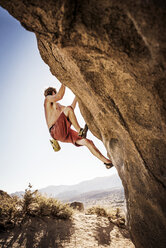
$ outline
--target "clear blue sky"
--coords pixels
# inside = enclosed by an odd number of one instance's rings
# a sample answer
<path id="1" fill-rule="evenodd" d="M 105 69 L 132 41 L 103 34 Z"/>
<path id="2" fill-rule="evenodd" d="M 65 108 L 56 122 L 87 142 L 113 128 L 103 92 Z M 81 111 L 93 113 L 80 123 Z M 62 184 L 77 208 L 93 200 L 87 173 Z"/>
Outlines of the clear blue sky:
<path id="1" fill-rule="evenodd" d="M 52 148 L 49 141 L 50 137 L 45 121 L 43 103 L 44 99 L 43 90 L 49 86 L 53 86 L 59 89 L 61 85 L 55 77 L 51 73 L 48 66 L 42 60 L 38 51 L 36 39 L 34 34 L 25 30 L 18 21 L 8 14 L 8 12 L 0 7 L 0 101 L 0 188 L 9 193 L 26 189 L 29 182 L 37 189 L 50 185 L 73 184 L 89 179 L 101 176 L 107 176 L 116 172 L 115 168 L 109 170 L 105 169 L 104 165 L 88 151 L 86 147 L 80 147 L 78 148 L 71 144 L 61 143 L 61 151 L 55 153 Z M 89 132 L 88 138 L 92 139 L 101 152 L 106 156 L 106 151 L 102 143 L 98 140 Z M 71 103 L 74 97 L 71 91 L 68 89 L 64 98 L 60 103 L 66 105 Z M 77 105 L 76 114 L 81 125 L 85 125 Z"/>

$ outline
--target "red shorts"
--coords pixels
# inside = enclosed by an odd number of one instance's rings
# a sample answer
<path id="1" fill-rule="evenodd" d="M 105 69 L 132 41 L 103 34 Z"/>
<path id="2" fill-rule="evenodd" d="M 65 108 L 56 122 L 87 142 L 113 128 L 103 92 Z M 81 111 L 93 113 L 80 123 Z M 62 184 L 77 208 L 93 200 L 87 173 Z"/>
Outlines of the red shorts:
<path id="1" fill-rule="evenodd" d="M 64 113 L 65 112 L 62 112 L 57 120 L 53 126 L 49 129 L 50 131 L 51 136 L 56 140 L 63 142 L 72 143 L 77 146 L 81 146 L 75 143 L 77 142 L 75 141 L 83 139 L 77 134 L 79 133 L 75 131 L 70 128 L 71 126 L 71 122 L 69 121 Z"/>

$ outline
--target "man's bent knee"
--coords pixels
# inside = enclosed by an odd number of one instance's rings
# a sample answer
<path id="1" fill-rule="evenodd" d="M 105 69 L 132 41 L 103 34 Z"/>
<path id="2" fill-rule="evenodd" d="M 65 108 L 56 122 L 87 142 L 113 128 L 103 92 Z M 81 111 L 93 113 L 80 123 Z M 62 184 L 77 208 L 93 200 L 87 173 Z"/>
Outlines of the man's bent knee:
<path id="1" fill-rule="evenodd" d="M 69 105 L 69 106 L 66 107 L 70 110 L 73 110 L 72 106 Z"/>
<path id="2" fill-rule="evenodd" d="M 71 106 L 67 106 L 64 110 L 65 111 L 63 111 L 66 116 L 68 116 L 70 111 L 74 112 L 72 111 L 74 111 L 72 107 Z"/>
<path id="3" fill-rule="evenodd" d="M 68 112 L 68 113 L 73 112 L 75 111 L 73 110 L 72 106 L 68 106 L 66 107 Z"/>

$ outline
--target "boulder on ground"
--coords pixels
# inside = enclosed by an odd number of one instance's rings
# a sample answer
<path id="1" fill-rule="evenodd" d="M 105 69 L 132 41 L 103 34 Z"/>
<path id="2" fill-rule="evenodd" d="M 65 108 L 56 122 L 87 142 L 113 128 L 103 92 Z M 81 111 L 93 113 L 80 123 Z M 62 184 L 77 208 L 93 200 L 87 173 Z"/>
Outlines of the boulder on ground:
<path id="1" fill-rule="evenodd" d="M 79 202 L 73 202 L 70 204 L 70 208 L 71 206 L 72 208 L 80 211 L 84 211 L 84 207 L 83 203 Z"/>

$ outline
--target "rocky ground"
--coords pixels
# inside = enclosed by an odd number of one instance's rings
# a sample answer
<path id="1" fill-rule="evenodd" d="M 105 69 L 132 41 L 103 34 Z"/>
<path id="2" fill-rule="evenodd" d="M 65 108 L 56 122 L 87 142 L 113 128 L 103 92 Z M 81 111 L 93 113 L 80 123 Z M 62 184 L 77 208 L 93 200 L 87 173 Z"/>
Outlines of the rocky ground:
<path id="1" fill-rule="evenodd" d="M 54 219 L 45 217 L 46 218 L 28 217 L 27 219 L 22 225 L 21 227 L 16 227 L 10 231 L 0 234 L 0 247 L 5 248 L 21 248 L 25 247 L 30 248 L 58 248 L 62 247 L 71 248 L 93 248 L 97 247 L 128 248 L 133 248 L 135 247 L 131 241 L 127 230 L 118 227 L 112 223 L 109 222 L 108 218 L 102 217 L 98 217 L 95 215 L 86 215 L 85 213 L 75 212 L 73 216 L 72 220 L 68 221 Z"/>

